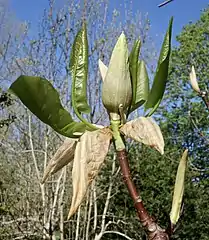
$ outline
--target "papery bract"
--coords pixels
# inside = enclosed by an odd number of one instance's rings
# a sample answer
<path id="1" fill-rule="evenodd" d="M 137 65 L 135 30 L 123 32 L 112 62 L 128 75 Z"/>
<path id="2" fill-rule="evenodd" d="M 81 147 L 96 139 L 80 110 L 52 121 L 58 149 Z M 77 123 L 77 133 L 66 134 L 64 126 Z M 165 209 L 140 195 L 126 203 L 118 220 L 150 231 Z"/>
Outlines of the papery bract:
<path id="1" fill-rule="evenodd" d="M 120 128 L 120 130 L 125 136 L 142 143 L 150 146 L 154 148 L 160 152 L 162 155 L 164 152 L 164 140 L 160 129 L 158 125 L 154 122 L 152 118 L 148 117 L 149 118 L 144 117 L 140 117 L 136 119 L 128 122 Z"/>
<path id="2" fill-rule="evenodd" d="M 59 148 L 56 152 L 55 154 L 49 162 L 44 172 L 42 183 L 44 183 L 49 176 L 57 172 L 58 171 L 73 160 L 77 141 L 76 139 L 67 138 Z"/>
<path id="3" fill-rule="evenodd" d="M 98 173 L 104 161 L 109 149 L 110 141 L 112 137 L 110 130 L 107 128 L 105 129 L 98 130 L 91 132 L 85 132 L 81 137 L 76 147 L 73 168 L 72 172 L 73 188 L 73 194 L 71 206 L 68 217 L 69 218 L 74 214 L 82 202 L 85 195 L 89 186 Z"/>

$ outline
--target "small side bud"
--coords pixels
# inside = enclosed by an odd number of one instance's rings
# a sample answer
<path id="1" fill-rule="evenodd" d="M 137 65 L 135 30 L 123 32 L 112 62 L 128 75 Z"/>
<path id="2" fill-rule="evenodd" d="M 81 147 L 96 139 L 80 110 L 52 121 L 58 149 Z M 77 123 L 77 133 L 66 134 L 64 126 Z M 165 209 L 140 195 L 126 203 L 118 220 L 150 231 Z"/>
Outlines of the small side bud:
<path id="1" fill-rule="evenodd" d="M 190 80 L 192 88 L 198 93 L 200 93 L 201 92 L 197 81 L 195 70 L 194 66 L 192 66 L 192 69 L 190 73 Z"/>

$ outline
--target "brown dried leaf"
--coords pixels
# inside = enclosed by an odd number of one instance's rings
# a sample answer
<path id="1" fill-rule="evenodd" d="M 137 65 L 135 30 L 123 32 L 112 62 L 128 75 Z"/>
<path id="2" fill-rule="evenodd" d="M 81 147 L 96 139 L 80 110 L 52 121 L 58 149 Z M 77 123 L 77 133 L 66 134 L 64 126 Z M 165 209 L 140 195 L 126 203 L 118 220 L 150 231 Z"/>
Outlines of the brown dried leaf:
<path id="1" fill-rule="evenodd" d="M 128 122 L 120 128 L 120 130 L 124 135 L 137 141 L 155 148 L 157 150 L 162 154 L 164 153 L 164 140 L 161 131 L 159 127 L 153 120 L 151 117 L 144 118 L 146 117 L 140 117 L 136 119 Z"/>
<path id="2" fill-rule="evenodd" d="M 82 202 L 85 195 L 89 186 L 100 170 L 101 166 L 104 161 L 109 149 L 110 141 L 112 137 L 110 130 L 107 128 L 103 129 L 90 132 L 86 132 L 81 136 L 80 140 L 77 144 L 75 152 L 75 156 L 74 161 L 72 173 L 73 187 L 73 194 L 71 206 L 68 217 L 68 219 L 74 214 Z"/>
<path id="3" fill-rule="evenodd" d="M 67 138 L 56 152 L 55 154 L 49 162 L 44 172 L 43 178 L 41 182 L 42 183 L 44 183 L 49 176 L 57 172 L 58 171 L 73 160 L 77 141 L 76 139 L 68 138 Z"/>

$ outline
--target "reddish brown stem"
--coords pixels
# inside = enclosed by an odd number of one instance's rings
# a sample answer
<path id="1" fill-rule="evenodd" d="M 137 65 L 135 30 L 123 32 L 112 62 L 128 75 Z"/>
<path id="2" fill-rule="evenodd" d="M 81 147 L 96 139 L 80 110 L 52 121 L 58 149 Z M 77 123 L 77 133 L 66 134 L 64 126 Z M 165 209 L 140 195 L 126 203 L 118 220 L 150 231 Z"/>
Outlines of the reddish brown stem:
<path id="1" fill-rule="evenodd" d="M 173 234 L 175 230 L 175 225 L 170 222 L 168 228 L 167 226 L 166 232 L 168 235 L 169 236 L 173 235 Z"/>
<path id="2" fill-rule="evenodd" d="M 128 189 L 129 193 L 131 197 L 134 202 L 134 205 L 136 209 L 139 219 L 147 234 L 148 238 L 148 240 L 169 240 L 169 236 L 166 231 L 159 226 L 156 222 L 149 214 L 145 208 L 139 193 L 137 190 L 135 185 L 131 177 L 130 169 L 128 161 L 128 157 L 125 148 L 124 150 L 118 151 L 117 150 L 117 155 L 121 169 L 123 177 L 124 182 L 126 185 Z"/>

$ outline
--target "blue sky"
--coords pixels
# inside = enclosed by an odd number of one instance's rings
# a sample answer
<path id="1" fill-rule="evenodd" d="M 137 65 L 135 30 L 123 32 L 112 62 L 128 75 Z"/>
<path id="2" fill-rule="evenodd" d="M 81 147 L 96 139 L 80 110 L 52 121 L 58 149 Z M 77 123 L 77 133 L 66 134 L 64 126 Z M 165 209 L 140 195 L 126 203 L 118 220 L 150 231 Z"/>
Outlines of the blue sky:
<path id="1" fill-rule="evenodd" d="M 173 34 L 174 36 L 180 33 L 183 26 L 191 21 L 196 21 L 200 16 L 201 10 L 207 7 L 209 3 L 208 0 L 175 0 L 162 8 L 158 8 L 157 5 L 164 1 L 162 0 L 132 0 L 133 5 L 133 9 L 137 9 L 143 13 L 148 13 L 151 24 L 151 34 L 157 45 L 158 45 L 158 42 L 161 42 L 163 34 L 164 34 L 167 28 L 170 17 L 174 16 Z M 48 5 L 48 0 L 34 0 L 36 1 L 28 0 L 10 0 L 11 7 L 15 14 L 17 18 L 22 21 L 29 21 L 34 29 L 43 14 L 44 7 L 45 9 Z M 110 9 L 119 8 L 123 13 L 124 7 L 122 3 L 125 1 L 115 0 L 110 0 Z M 57 4 L 62 5 L 63 0 L 56 0 Z"/>

